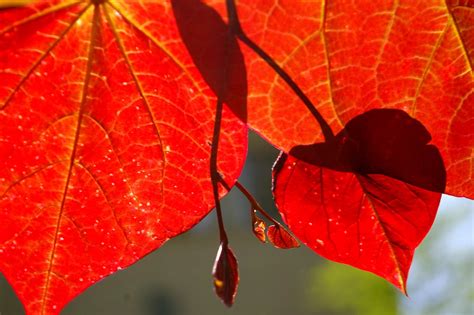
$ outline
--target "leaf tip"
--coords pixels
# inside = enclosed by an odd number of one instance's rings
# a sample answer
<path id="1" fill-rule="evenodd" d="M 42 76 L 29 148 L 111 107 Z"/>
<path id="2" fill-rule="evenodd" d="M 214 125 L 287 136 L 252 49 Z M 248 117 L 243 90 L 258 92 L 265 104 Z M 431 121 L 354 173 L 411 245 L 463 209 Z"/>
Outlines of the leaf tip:
<path id="1" fill-rule="evenodd" d="M 398 279 L 398 284 L 396 285 L 399 290 L 407 297 L 409 297 L 408 294 L 406 284 L 406 278 L 402 277 L 403 276 L 399 274 L 397 277 Z"/>
<path id="2" fill-rule="evenodd" d="M 405 276 L 402 271 L 398 268 L 394 272 L 394 273 L 383 275 L 376 273 L 378 272 L 370 271 L 371 272 L 381 277 L 385 280 L 390 283 L 395 287 L 403 294 L 407 297 L 409 297 L 407 291 L 406 285 L 407 281 L 407 277 L 405 273 Z"/>

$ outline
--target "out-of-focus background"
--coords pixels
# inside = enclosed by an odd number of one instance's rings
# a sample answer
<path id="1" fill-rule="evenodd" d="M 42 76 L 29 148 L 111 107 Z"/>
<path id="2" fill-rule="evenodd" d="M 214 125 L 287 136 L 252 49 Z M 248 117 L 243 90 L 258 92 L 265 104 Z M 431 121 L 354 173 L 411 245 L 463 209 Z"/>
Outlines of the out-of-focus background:
<path id="1" fill-rule="evenodd" d="M 444 196 L 433 228 L 416 253 L 408 283 L 409 299 L 383 280 L 370 274 L 347 266 L 326 261 L 304 246 L 291 250 L 280 250 L 259 242 L 252 234 L 248 201 L 234 190 L 223 201 L 224 217 L 231 245 L 239 261 L 241 281 L 235 305 L 229 310 L 215 297 L 212 286 L 211 269 L 219 243 L 215 214 L 211 214 L 192 230 L 168 242 L 161 248 L 130 267 L 117 273 L 94 285 L 69 304 L 61 314 L 68 315 L 129 315 L 186 315 L 190 314 L 267 315 L 419 315 L 474 315 L 474 201 Z M 248 159 L 240 180 L 254 195 L 267 210 L 280 220 L 273 203 L 271 192 L 271 167 L 278 154 L 277 150 L 252 133 Z M 0 315 L 20 315 L 24 313 L 20 303 L 4 278 L 0 276 Z"/>

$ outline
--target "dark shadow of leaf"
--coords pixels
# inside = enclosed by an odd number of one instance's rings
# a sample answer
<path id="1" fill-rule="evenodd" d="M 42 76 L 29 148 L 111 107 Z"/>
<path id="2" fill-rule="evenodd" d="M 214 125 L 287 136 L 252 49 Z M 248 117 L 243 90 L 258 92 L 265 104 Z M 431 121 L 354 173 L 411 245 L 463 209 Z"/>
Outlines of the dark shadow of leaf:
<path id="1" fill-rule="evenodd" d="M 231 32 L 228 26 L 214 9 L 197 0 L 171 0 L 173 11 L 182 40 L 203 78 L 218 98 L 224 102 L 242 121 L 247 122 L 247 78 L 244 58 L 236 38 Z"/>
<path id="2" fill-rule="evenodd" d="M 349 121 L 346 126 L 331 142 L 319 143 L 295 147 L 290 151 L 290 155 L 311 164 L 339 171 L 351 172 L 362 175 L 375 174 L 382 174 L 430 191 L 444 193 L 446 184 L 446 173 L 441 155 L 436 147 L 429 144 L 431 137 L 429 133 L 421 123 L 401 110 L 393 109 L 374 109 L 358 116 Z"/>

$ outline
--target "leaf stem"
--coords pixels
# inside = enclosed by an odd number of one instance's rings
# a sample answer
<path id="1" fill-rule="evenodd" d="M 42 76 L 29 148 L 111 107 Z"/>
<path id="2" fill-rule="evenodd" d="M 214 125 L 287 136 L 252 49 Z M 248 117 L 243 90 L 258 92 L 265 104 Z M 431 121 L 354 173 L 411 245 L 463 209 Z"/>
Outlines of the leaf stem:
<path id="1" fill-rule="evenodd" d="M 220 90 L 217 93 L 217 99 L 216 110 L 213 134 L 210 161 L 210 173 L 213 191 L 214 200 L 219 228 L 220 240 L 224 247 L 228 247 L 228 238 L 225 229 L 219 195 L 219 182 L 229 191 L 229 186 L 225 182 L 219 172 L 217 164 L 218 158 L 218 149 L 224 102 L 224 97 L 227 92 L 228 76 L 228 68 L 226 67 L 223 71 L 221 80 L 223 83 Z M 225 57 L 227 62 L 229 58 L 229 43 L 226 43 Z M 231 29 L 226 40 L 231 41 L 233 37 Z M 228 62 L 224 63 L 228 65 Z"/>
<path id="2" fill-rule="evenodd" d="M 223 181 L 217 170 L 217 158 L 220 128 L 222 117 L 223 102 L 219 97 L 217 101 L 214 129 L 213 134 L 211 153 L 210 160 L 210 173 L 212 185 L 214 201 L 217 215 L 217 219 L 219 228 L 219 232 L 221 243 L 227 246 L 228 242 L 228 238 L 225 229 L 220 201 L 219 197 L 218 186 L 219 182 Z"/>
<path id="3" fill-rule="evenodd" d="M 236 181 L 235 186 L 236 187 L 242 192 L 249 202 L 251 204 L 252 208 L 258 211 L 266 218 L 274 224 L 280 226 L 281 226 L 281 224 L 270 216 L 260 205 L 248 190 L 238 181 Z"/>
<path id="4" fill-rule="evenodd" d="M 271 56 L 270 56 L 247 36 L 240 25 L 234 0 L 226 0 L 227 13 L 229 21 L 229 26 L 234 35 L 242 42 L 255 52 L 259 56 L 280 76 L 300 99 L 304 104 L 319 124 L 326 142 L 334 138 L 334 134 L 330 126 L 319 112 L 311 101 L 301 89 L 295 81 L 291 78 L 289 74 L 276 63 Z"/>

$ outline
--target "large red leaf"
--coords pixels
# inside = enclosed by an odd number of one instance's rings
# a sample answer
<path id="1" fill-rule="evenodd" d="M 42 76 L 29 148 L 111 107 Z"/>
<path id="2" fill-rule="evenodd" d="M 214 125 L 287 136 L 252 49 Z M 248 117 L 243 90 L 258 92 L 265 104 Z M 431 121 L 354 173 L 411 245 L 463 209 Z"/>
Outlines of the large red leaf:
<path id="1" fill-rule="evenodd" d="M 428 144 L 431 139 L 425 128 L 401 110 L 377 109 L 353 118 L 334 139 L 329 139 L 324 143 L 294 147 L 289 156 L 283 153 L 274 167 L 274 194 L 277 205 L 290 229 L 308 246 L 324 257 L 370 271 L 383 277 L 405 292 L 407 276 L 415 249 L 428 232 L 434 220 L 445 183 L 446 176 L 441 156 L 436 148 Z"/>
<path id="2" fill-rule="evenodd" d="M 237 9 L 244 32 L 276 61 L 294 80 L 313 102 L 319 111 L 337 134 L 350 119 L 373 108 L 395 108 L 404 110 L 424 124 L 432 136 L 433 142 L 441 151 L 447 172 L 446 193 L 474 198 L 474 117 L 474 84 L 472 67 L 474 55 L 473 27 L 474 17 L 474 1 L 470 0 L 414 0 L 367 0 L 350 2 L 341 0 L 291 1 L 239 0 Z M 275 145 L 287 153 L 294 145 L 314 143 L 323 140 L 320 127 L 303 103 L 280 77 L 251 49 L 245 48 L 249 85 L 249 125 Z M 223 1 L 209 1 L 224 14 Z"/>
<path id="3" fill-rule="evenodd" d="M 96 281 L 136 261 L 172 237 L 189 229 L 205 216 L 213 206 L 210 172 L 210 158 L 216 112 L 216 96 L 194 63 L 196 58 L 190 55 L 179 36 L 185 26 L 178 29 L 170 4 L 159 2 L 143 4 L 133 1 L 69 1 L 49 0 L 23 8 L 0 11 L 0 160 L 0 269 L 14 288 L 29 314 L 56 314 L 71 299 Z M 222 114 L 217 168 L 230 186 L 239 174 L 245 157 L 247 137 L 243 109 L 224 107 Z M 241 81 L 230 81 L 233 90 L 246 91 L 245 77 L 222 67 L 222 73 L 230 72 Z M 214 19 L 216 36 L 225 36 L 222 19 Z M 220 88 L 226 94 L 225 79 Z M 247 95 L 237 95 L 244 101 Z"/>

